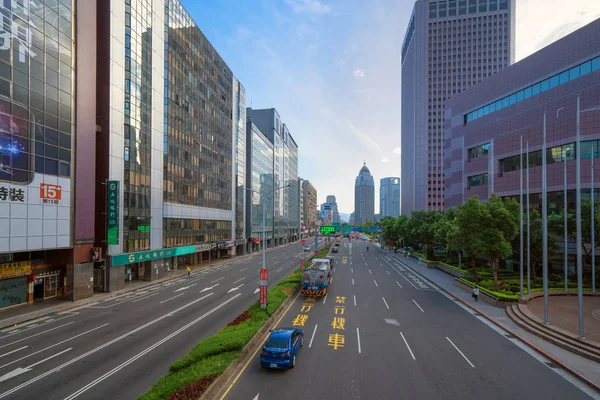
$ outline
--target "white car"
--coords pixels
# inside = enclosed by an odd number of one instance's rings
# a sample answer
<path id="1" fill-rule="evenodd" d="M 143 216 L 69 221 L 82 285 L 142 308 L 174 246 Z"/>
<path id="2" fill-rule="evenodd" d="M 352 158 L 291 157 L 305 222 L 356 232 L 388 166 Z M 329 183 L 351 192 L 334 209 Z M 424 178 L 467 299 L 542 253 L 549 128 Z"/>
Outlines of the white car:
<path id="1" fill-rule="evenodd" d="M 311 246 L 307 245 L 305 245 L 303 249 L 305 250 L 303 251 L 309 251 L 311 250 Z"/>

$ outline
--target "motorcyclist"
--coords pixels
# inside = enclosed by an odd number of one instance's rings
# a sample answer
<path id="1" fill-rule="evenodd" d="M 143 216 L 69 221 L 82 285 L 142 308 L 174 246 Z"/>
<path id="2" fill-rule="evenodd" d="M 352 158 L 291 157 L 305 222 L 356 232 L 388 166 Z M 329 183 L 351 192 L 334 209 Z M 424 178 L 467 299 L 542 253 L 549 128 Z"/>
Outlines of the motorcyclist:
<path id="1" fill-rule="evenodd" d="M 367 251 L 369 251 L 369 246 L 367 246 Z"/>
<path id="2" fill-rule="evenodd" d="M 189 276 L 191 275 L 191 270 L 189 266 L 189 264 L 186 268 L 186 275 Z"/>

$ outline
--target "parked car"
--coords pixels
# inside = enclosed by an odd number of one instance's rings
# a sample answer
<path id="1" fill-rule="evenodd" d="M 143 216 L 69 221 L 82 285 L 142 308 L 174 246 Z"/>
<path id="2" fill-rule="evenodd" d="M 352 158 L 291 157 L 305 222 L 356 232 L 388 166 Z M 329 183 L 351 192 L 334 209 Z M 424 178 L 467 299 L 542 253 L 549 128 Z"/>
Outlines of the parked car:
<path id="1" fill-rule="evenodd" d="M 301 329 L 297 328 L 278 328 L 271 331 L 269 337 L 263 346 L 260 353 L 260 360 L 262 367 L 269 368 L 293 368 L 296 364 L 296 358 L 303 344 L 303 333 Z"/>
<path id="2" fill-rule="evenodd" d="M 338 242 L 336 242 L 334 247 L 339 247 L 340 245 L 340 243 Z"/>
<path id="3" fill-rule="evenodd" d="M 309 251 L 311 250 L 311 246 L 309 245 L 305 245 L 303 249 L 305 251 Z"/>
<path id="4" fill-rule="evenodd" d="M 335 246 L 332 248 L 332 253 L 338 253 L 339 251 L 339 247 Z"/>

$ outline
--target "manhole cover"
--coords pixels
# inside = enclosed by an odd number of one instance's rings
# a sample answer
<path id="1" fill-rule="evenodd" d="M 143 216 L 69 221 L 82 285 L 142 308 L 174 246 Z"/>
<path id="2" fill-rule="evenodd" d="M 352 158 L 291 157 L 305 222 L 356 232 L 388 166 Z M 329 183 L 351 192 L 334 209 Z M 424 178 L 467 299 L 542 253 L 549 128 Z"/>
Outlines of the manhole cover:
<path id="1" fill-rule="evenodd" d="M 385 321 L 386 323 L 391 325 L 400 326 L 400 323 L 395 319 L 385 319 Z"/>

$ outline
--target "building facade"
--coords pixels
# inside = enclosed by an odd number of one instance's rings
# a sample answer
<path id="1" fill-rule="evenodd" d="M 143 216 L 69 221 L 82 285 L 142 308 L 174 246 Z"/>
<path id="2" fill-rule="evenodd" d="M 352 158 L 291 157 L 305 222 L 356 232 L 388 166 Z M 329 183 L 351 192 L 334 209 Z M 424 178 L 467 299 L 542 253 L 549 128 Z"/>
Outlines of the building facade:
<path id="1" fill-rule="evenodd" d="M 268 247 L 273 246 L 273 209 L 274 203 L 270 197 L 273 190 L 274 179 L 273 172 L 274 149 L 272 143 L 251 120 L 247 117 L 246 134 L 246 188 L 251 189 L 246 191 L 246 224 L 247 246 L 248 253 L 259 250 L 264 236 L 266 238 Z M 263 237 L 263 200 L 265 205 L 264 214 L 264 228 L 265 233 Z"/>
<path id="2" fill-rule="evenodd" d="M 591 159 L 600 155 L 600 59 L 600 19 L 546 47 L 447 102 L 446 115 L 445 167 L 446 175 L 446 205 L 453 208 L 475 194 L 485 201 L 493 192 L 502 197 L 519 197 L 521 171 L 526 191 L 526 157 L 521 158 L 521 137 L 524 155 L 529 150 L 530 205 L 534 208 L 541 208 L 543 134 L 545 116 L 546 134 L 548 213 L 558 213 L 564 208 L 564 168 L 566 163 L 568 208 L 575 208 L 575 195 L 577 108 L 578 97 L 581 132 L 581 181 L 584 199 L 589 198 L 591 185 Z M 600 187 L 600 174 L 595 173 L 595 188 Z"/>
<path id="3" fill-rule="evenodd" d="M 401 207 L 403 213 L 408 214 L 414 210 L 444 210 L 444 173 L 443 169 L 444 149 L 444 105 L 448 99 L 511 65 L 514 61 L 515 15 L 515 0 L 416 0 L 401 51 L 402 72 L 401 141 L 402 154 L 401 175 Z"/>
<path id="4" fill-rule="evenodd" d="M 235 182 L 234 186 L 235 194 L 235 229 L 234 234 L 236 245 L 235 250 L 235 254 L 244 254 L 246 246 L 246 223 L 245 219 L 246 215 L 246 192 L 245 188 L 246 178 L 246 170 L 245 166 L 246 160 L 246 121 L 245 90 L 241 83 L 234 77 L 233 80 L 233 102 L 232 111 L 233 113 L 232 134 L 235 139 L 235 157 L 234 172 Z"/>
<path id="5" fill-rule="evenodd" d="M 375 190 L 374 179 L 365 163 L 360 170 L 358 175 L 355 180 L 355 201 L 354 222 L 356 226 L 364 223 L 368 220 L 374 221 L 375 210 L 374 196 Z"/>
<path id="6" fill-rule="evenodd" d="M 316 228 L 317 220 L 317 191 L 310 181 L 304 179 L 303 184 L 304 208 L 305 222 L 307 226 L 309 236 L 314 236 Z"/>
<path id="7" fill-rule="evenodd" d="M 400 178 L 396 177 L 389 177 L 380 179 L 380 214 L 381 218 L 388 217 L 398 217 L 400 214 Z"/>
<path id="8" fill-rule="evenodd" d="M 299 211 L 298 226 L 298 231 L 301 239 L 302 239 L 308 236 L 308 228 L 306 224 L 305 216 L 304 211 L 304 179 L 298 177 L 298 207 Z"/>
<path id="9" fill-rule="evenodd" d="M 234 254 L 236 242 L 236 150 L 239 138 L 233 125 L 239 123 L 240 115 L 232 110 L 243 97 L 239 90 L 234 100 L 234 78 L 231 71 L 182 6 L 177 0 L 141 0 L 129 5 L 118 2 L 98 3 L 98 53 L 97 114 L 100 133 L 96 145 L 96 245 L 103 248 L 103 258 L 94 266 L 99 270 L 103 269 L 107 289 L 111 291 L 121 289 L 129 279 L 153 280 L 162 277 L 169 269 Z"/>

